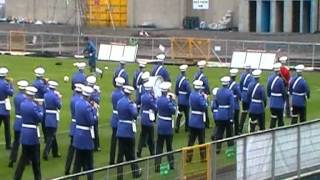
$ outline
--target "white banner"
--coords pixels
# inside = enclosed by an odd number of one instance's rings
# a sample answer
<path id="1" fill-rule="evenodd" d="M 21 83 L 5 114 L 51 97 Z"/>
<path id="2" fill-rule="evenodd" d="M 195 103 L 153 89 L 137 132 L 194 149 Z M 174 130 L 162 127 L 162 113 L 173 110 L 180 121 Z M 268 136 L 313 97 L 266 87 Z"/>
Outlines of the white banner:
<path id="1" fill-rule="evenodd" d="M 193 9 L 198 9 L 196 10 L 203 9 L 209 9 L 209 0 L 193 0 Z"/>

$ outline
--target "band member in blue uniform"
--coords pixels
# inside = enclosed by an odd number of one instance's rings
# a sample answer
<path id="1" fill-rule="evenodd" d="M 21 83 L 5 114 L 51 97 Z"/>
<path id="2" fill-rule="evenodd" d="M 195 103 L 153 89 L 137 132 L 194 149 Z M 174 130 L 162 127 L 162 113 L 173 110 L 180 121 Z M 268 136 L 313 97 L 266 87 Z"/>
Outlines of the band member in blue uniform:
<path id="1" fill-rule="evenodd" d="M 228 87 L 230 83 L 230 78 L 229 76 L 225 76 L 220 79 L 222 86 L 217 92 L 215 100 L 218 112 L 217 112 L 215 120 L 216 126 L 215 139 L 213 140 L 218 140 L 222 139 L 224 135 L 224 131 L 226 130 L 226 138 L 232 137 L 232 126 L 234 115 L 234 100 L 233 93 Z M 220 153 L 221 147 L 221 143 L 217 143 L 217 153 Z M 232 141 L 228 141 L 228 146 L 232 146 L 233 142 Z"/>
<path id="2" fill-rule="evenodd" d="M 295 77 L 290 80 L 289 89 L 290 94 L 292 97 L 292 119 L 291 124 L 295 124 L 298 122 L 298 118 L 299 118 L 299 122 L 305 122 L 306 120 L 306 113 L 307 101 L 310 97 L 310 92 L 309 87 L 307 81 L 303 78 L 302 73 L 304 69 L 304 65 L 298 65 L 295 67 L 296 73 L 297 73 Z"/>
<path id="3" fill-rule="evenodd" d="M 141 104 L 141 97 L 145 92 L 145 87 L 142 85 L 147 82 L 148 82 L 150 77 L 150 73 L 147 71 L 146 71 L 142 74 L 141 78 L 142 82 L 142 84 L 140 84 L 136 90 L 136 101 L 138 112 L 140 112 Z"/>
<path id="4" fill-rule="evenodd" d="M 139 86 L 139 85 L 143 84 L 141 77 L 144 72 L 145 72 L 145 68 L 146 64 L 145 62 L 139 62 L 139 69 L 137 69 L 134 73 L 133 80 L 132 84 L 133 82 L 133 86 L 135 90 L 137 90 Z"/>
<path id="5" fill-rule="evenodd" d="M 22 154 L 21 154 L 16 170 L 14 174 L 14 180 L 18 180 L 22 179 L 22 177 L 26 164 L 31 161 L 35 180 L 41 180 L 40 157 L 40 143 L 39 141 L 40 133 L 38 125 L 43 119 L 43 107 L 40 101 L 35 101 L 35 97 L 37 90 L 35 87 L 30 86 L 26 88 L 26 92 L 27 98 L 21 103 L 20 108 L 20 115 L 22 116 L 21 135 Z"/>
<path id="6" fill-rule="evenodd" d="M 158 60 L 154 66 L 153 64 L 152 73 L 151 71 L 151 76 L 160 76 L 162 77 L 164 81 L 171 82 L 170 75 L 168 71 L 164 65 L 165 57 L 165 55 L 164 54 L 161 54 L 157 55 L 157 57 Z"/>
<path id="7" fill-rule="evenodd" d="M 75 74 L 74 72 L 71 82 L 71 89 L 74 90 L 75 86 L 76 83 L 85 84 L 86 84 L 86 76 L 84 72 L 84 71 L 86 64 L 83 62 L 78 62 L 74 64 L 76 65 L 74 66 L 77 66 L 78 70 Z"/>
<path id="8" fill-rule="evenodd" d="M 82 92 L 83 98 L 78 100 L 75 106 L 75 111 L 76 127 L 74 132 L 73 141 L 73 145 L 76 151 L 74 166 L 73 173 L 77 173 L 81 171 L 81 169 L 85 171 L 93 169 L 93 159 L 94 141 L 93 143 L 94 136 L 94 132 L 93 127 L 97 119 L 96 115 L 95 110 L 92 104 L 90 104 L 90 98 L 94 90 L 88 86 L 83 86 Z M 88 175 L 88 179 L 91 180 L 93 179 L 93 176 L 90 172 Z"/>
<path id="9" fill-rule="evenodd" d="M 277 126 L 280 127 L 280 126 L 284 126 L 283 115 L 284 108 L 285 102 L 285 97 L 287 96 L 286 89 L 284 81 L 281 77 L 280 70 L 281 64 L 279 63 L 275 63 L 273 68 L 274 72 L 268 77 L 267 88 L 267 95 L 269 98 L 271 115 L 270 128 L 273 128 Z"/>
<path id="10" fill-rule="evenodd" d="M 238 74 L 238 69 L 231 69 L 230 72 L 230 81 L 229 86 L 228 88 L 233 92 L 234 102 L 234 115 L 233 119 L 234 127 L 234 135 L 239 135 L 239 119 L 240 107 L 239 102 L 241 99 L 241 93 L 239 84 L 236 82 L 237 72 Z"/>
<path id="11" fill-rule="evenodd" d="M 23 101 L 27 98 L 25 92 L 25 88 L 29 85 L 28 81 L 24 80 L 21 80 L 17 82 L 17 84 L 19 91 L 14 98 L 15 115 L 14 128 L 13 126 L 14 132 L 14 141 L 12 145 L 12 148 L 10 156 L 9 167 L 13 167 L 13 165 L 16 161 L 20 143 L 20 135 L 21 129 L 22 119 L 20 111 L 20 106 Z"/>
<path id="12" fill-rule="evenodd" d="M 190 110 L 189 101 L 189 97 L 191 92 L 191 88 L 188 80 L 186 76 L 186 70 L 187 72 L 188 65 L 181 65 L 179 68 L 181 73 L 177 78 L 176 80 L 175 93 L 178 98 L 178 115 L 176 121 L 176 123 L 175 132 L 178 133 L 180 128 L 180 122 L 183 114 L 184 112 L 185 122 L 185 129 L 186 133 L 188 131 L 189 117 L 189 108 Z"/>
<path id="13" fill-rule="evenodd" d="M 124 85 L 128 85 L 129 83 L 128 74 L 125 68 L 125 66 L 126 62 L 122 60 L 121 60 L 119 65 L 116 69 L 113 76 L 113 86 L 116 87 L 116 84 L 115 79 L 118 77 L 122 77 L 125 81 Z"/>
<path id="14" fill-rule="evenodd" d="M 117 163 L 122 163 L 125 156 L 126 161 L 130 161 L 135 160 L 135 144 L 136 124 L 135 120 L 138 114 L 136 105 L 130 98 L 130 96 L 135 89 L 131 86 L 123 86 L 124 91 L 125 95 L 119 100 L 117 104 L 118 118 L 119 118 L 117 132 L 116 136 L 118 140 L 118 150 Z M 132 163 L 131 166 L 133 177 L 137 178 L 141 176 L 141 170 L 136 163 Z M 123 179 L 123 170 L 121 165 L 117 170 L 118 180 Z"/>
<path id="15" fill-rule="evenodd" d="M 87 37 L 84 38 L 84 39 L 87 43 L 85 49 L 84 48 L 83 53 L 86 53 L 88 57 L 88 63 L 90 67 L 90 72 L 96 72 L 96 46 L 94 42 Z"/>
<path id="16" fill-rule="evenodd" d="M 116 136 L 118 124 L 118 117 L 117 104 L 120 98 L 121 99 L 124 95 L 123 88 L 122 88 L 125 82 L 125 80 L 121 77 L 119 77 L 115 79 L 116 83 L 116 87 L 114 91 L 112 93 L 111 97 L 113 110 L 112 111 L 112 115 L 110 119 L 110 124 L 112 128 L 112 132 L 110 148 L 109 160 L 110 160 L 109 164 L 112 165 L 115 163 L 116 152 L 117 144 L 117 140 Z"/>
<path id="17" fill-rule="evenodd" d="M 201 91 L 203 88 L 203 82 L 200 80 L 196 80 L 193 82 L 194 88 L 194 90 L 190 95 L 189 103 L 191 108 L 191 114 L 189 126 L 189 131 L 188 146 L 193 146 L 197 138 L 198 140 L 198 144 L 204 144 L 205 142 L 205 123 L 206 119 L 205 116 L 205 112 L 208 106 L 207 100 L 208 96 L 203 92 Z M 200 148 L 200 152 L 201 160 L 205 160 L 206 156 L 206 152 L 205 148 Z M 187 162 L 190 162 L 192 159 L 193 150 L 188 150 Z"/>
<path id="18" fill-rule="evenodd" d="M 73 137 L 76 126 L 75 111 L 75 106 L 78 100 L 82 99 L 82 89 L 84 85 L 79 83 L 76 83 L 73 95 L 71 98 L 70 104 L 70 108 L 71 118 L 69 135 L 70 137 L 70 143 L 68 149 L 68 150 L 65 167 L 65 175 L 71 174 L 70 173 L 71 166 L 74 160 L 75 150 L 75 149 L 72 144 L 73 142 Z"/>
<path id="19" fill-rule="evenodd" d="M 217 113 L 218 115 L 218 105 L 216 100 L 216 96 L 219 89 L 220 88 L 214 88 L 212 91 L 211 109 L 211 111 L 213 115 L 213 119 L 215 123 L 215 125 L 216 123 L 217 125 L 216 120 L 218 116 Z M 211 140 L 214 141 L 215 139 L 215 134 L 217 130 L 217 127 L 215 127 L 211 136 Z"/>
<path id="20" fill-rule="evenodd" d="M 249 132 L 254 132 L 255 130 L 256 125 L 258 124 L 259 128 L 259 130 L 264 130 L 265 128 L 265 109 L 267 101 L 264 87 L 260 84 L 259 80 L 262 72 L 261 70 L 254 70 L 252 73 L 253 78 L 254 78 L 250 83 L 248 87 L 247 99 L 249 100 L 249 110 L 250 124 L 250 128 Z"/>
<path id="21" fill-rule="evenodd" d="M 246 64 L 245 67 L 245 72 L 243 72 L 240 76 L 240 85 L 241 95 L 242 107 L 242 111 L 240 117 L 240 122 L 239 133 L 242 133 L 245 122 L 246 121 L 249 107 L 249 102 L 247 97 L 248 91 L 248 87 L 252 79 L 253 79 L 251 75 L 251 66 L 248 64 Z"/>
<path id="22" fill-rule="evenodd" d="M 3 121 L 4 126 L 5 138 L 6 148 L 7 150 L 11 149 L 11 141 L 10 122 L 10 114 L 11 106 L 9 98 L 10 97 L 12 96 L 14 91 L 13 87 L 12 82 L 13 81 L 8 78 L 6 80 L 6 77 L 9 71 L 8 70 L 6 67 L 1 67 L 0 70 L 0 127 Z"/>
<path id="23" fill-rule="evenodd" d="M 154 135 L 154 131 L 155 115 L 157 110 L 156 103 L 156 98 L 154 97 L 153 90 L 153 85 L 151 82 L 147 82 L 143 84 L 143 85 L 145 89 L 145 93 L 141 96 L 141 130 L 139 142 L 138 144 L 137 157 L 141 158 L 142 149 L 146 142 L 149 148 L 150 155 L 154 155 L 155 153 Z"/>
<path id="24" fill-rule="evenodd" d="M 204 69 L 206 65 L 206 61 L 202 60 L 202 61 L 197 62 L 198 70 L 194 76 L 194 80 L 201 80 L 203 83 L 204 89 L 202 91 L 208 96 L 210 93 L 210 89 L 209 82 L 207 77 L 204 73 Z M 205 121 L 206 128 L 209 128 L 210 126 L 209 118 L 208 113 L 208 109 L 204 112 L 206 112 L 206 123 Z"/>
<path id="25" fill-rule="evenodd" d="M 167 152 L 169 152 L 173 150 L 172 145 L 173 140 L 173 136 L 174 120 L 172 116 L 176 113 L 176 106 L 174 94 L 168 92 L 171 87 L 171 83 L 169 82 L 161 82 L 160 87 L 162 94 L 157 100 L 158 115 L 157 126 L 157 135 L 156 150 L 156 154 L 160 154 L 163 153 L 163 146 L 165 142 L 166 144 L 166 148 Z M 168 155 L 168 160 L 170 168 L 170 169 L 174 169 L 174 158 L 172 154 Z M 155 171 L 158 172 L 160 171 L 161 157 L 155 159 Z"/>
<path id="26" fill-rule="evenodd" d="M 47 92 L 45 93 L 44 97 L 45 109 L 46 107 L 45 114 L 45 121 L 47 140 L 45 148 L 43 152 L 43 158 L 44 160 L 48 160 L 48 156 L 51 149 L 53 157 L 57 158 L 61 156 L 58 151 L 58 145 L 56 135 L 57 130 L 59 121 L 60 121 L 60 110 L 62 106 L 61 100 L 62 96 L 56 89 L 57 85 L 59 84 L 55 81 L 48 81 L 49 88 Z"/>

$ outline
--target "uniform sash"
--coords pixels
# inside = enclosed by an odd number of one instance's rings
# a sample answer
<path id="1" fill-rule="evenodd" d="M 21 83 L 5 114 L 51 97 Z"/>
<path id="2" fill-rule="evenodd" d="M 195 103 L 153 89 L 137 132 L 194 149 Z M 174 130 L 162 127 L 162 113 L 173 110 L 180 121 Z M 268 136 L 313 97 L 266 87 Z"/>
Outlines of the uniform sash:
<path id="1" fill-rule="evenodd" d="M 162 65 L 158 67 L 155 73 L 155 75 L 156 77 L 163 66 Z"/>

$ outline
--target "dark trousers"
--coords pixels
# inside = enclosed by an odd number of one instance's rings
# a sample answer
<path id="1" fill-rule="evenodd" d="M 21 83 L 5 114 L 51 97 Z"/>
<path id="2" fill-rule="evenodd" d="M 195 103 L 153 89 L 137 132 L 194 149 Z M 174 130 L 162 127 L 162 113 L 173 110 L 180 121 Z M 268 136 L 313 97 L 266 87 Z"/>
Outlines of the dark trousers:
<path id="1" fill-rule="evenodd" d="M 16 163 L 17 157 L 17 156 L 20 144 L 20 131 L 15 131 L 14 134 L 14 141 L 12 145 L 12 148 L 10 156 L 10 162 L 14 163 L 15 161 Z"/>
<path id="2" fill-rule="evenodd" d="M 50 127 L 46 127 L 46 130 L 47 140 L 43 154 L 44 157 L 48 157 L 48 156 L 50 152 L 51 149 L 52 151 L 52 155 L 54 156 L 58 156 L 58 146 L 56 138 L 56 130 L 58 129 Z"/>
<path id="3" fill-rule="evenodd" d="M 146 126 L 142 125 L 141 128 L 140 138 L 139 141 L 138 146 L 137 155 L 140 159 L 141 155 L 143 146 L 147 143 L 147 144 L 149 148 L 150 155 L 154 155 L 155 153 L 154 133 L 154 127 L 152 126 Z"/>
<path id="4" fill-rule="evenodd" d="M 100 147 L 99 133 L 99 129 L 98 122 L 94 125 L 94 136 L 95 134 L 94 143 L 95 150 L 98 150 Z"/>
<path id="5" fill-rule="evenodd" d="M 94 61 L 90 60 L 89 59 L 89 63 L 90 71 L 91 73 L 95 73 L 96 71 L 96 63 L 94 59 Z"/>
<path id="6" fill-rule="evenodd" d="M 75 149 L 72 145 L 73 141 L 73 136 L 71 136 L 70 139 L 70 144 L 68 148 L 68 152 L 66 160 L 65 169 L 65 175 L 71 174 L 70 173 L 71 166 L 75 155 Z"/>
<path id="7" fill-rule="evenodd" d="M 216 127 L 215 137 L 214 140 L 219 140 L 223 139 L 225 129 L 226 131 L 226 138 L 232 137 L 232 124 L 229 120 L 226 120 L 222 121 L 215 121 Z M 221 149 L 221 143 L 218 143 L 217 146 L 217 153 L 219 153 Z M 232 141 L 228 141 L 228 146 L 232 146 L 233 144 L 233 142 Z"/>
<path id="8" fill-rule="evenodd" d="M 306 107 L 301 107 L 293 106 L 292 113 L 292 119 L 291 124 L 296 124 L 298 121 L 298 117 L 300 121 L 301 122 L 305 122 L 306 120 Z"/>
<path id="9" fill-rule="evenodd" d="M 242 102 L 242 110 L 240 118 L 239 133 L 242 133 L 243 131 L 243 129 L 245 122 L 246 121 L 249 107 L 249 104 L 244 102 Z"/>
<path id="10" fill-rule="evenodd" d="M 285 104 L 286 116 L 289 117 L 290 117 L 290 109 L 291 105 L 290 104 L 289 95 L 286 95 L 285 98 Z"/>
<path id="11" fill-rule="evenodd" d="M 116 149 L 117 147 L 117 137 L 116 139 L 117 128 L 112 128 L 112 134 L 111 139 L 110 152 L 109 156 L 110 162 L 109 164 L 111 165 L 115 164 Z"/>
<path id="12" fill-rule="evenodd" d="M 184 113 L 185 119 L 185 131 L 188 131 L 189 117 L 189 108 L 190 110 L 189 106 L 185 105 L 180 105 L 178 106 L 179 112 L 179 113 L 176 120 L 176 126 L 175 131 L 178 133 L 179 132 L 180 124 L 181 119 L 183 114 L 181 113 Z"/>
<path id="13" fill-rule="evenodd" d="M 83 150 L 75 148 L 76 150 L 75 160 L 73 168 L 73 173 L 77 173 L 81 171 L 81 170 L 85 171 L 94 169 L 93 168 L 93 150 Z M 93 175 L 92 173 L 88 173 L 87 178 L 89 180 L 93 180 Z M 79 178 L 74 178 L 77 179 Z"/>
<path id="14" fill-rule="evenodd" d="M 124 160 L 125 157 L 126 161 L 130 161 L 135 160 L 135 139 L 133 138 L 118 138 L 118 150 L 117 163 L 122 163 Z M 131 163 L 131 168 L 133 177 L 139 177 L 140 175 L 139 168 L 138 164 L 134 163 Z M 121 166 L 120 165 L 117 169 L 117 178 L 118 180 L 122 180 L 123 178 L 123 167 Z"/>
<path id="15" fill-rule="evenodd" d="M 6 145 L 6 149 L 10 149 L 11 147 L 11 139 L 10 124 L 10 115 L 0 115 L 0 127 L 3 121 L 4 127 L 5 139 Z"/>
<path id="16" fill-rule="evenodd" d="M 276 124 L 278 124 L 277 126 L 279 127 L 284 126 L 283 115 L 283 109 L 270 108 L 271 114 L 270 128 L 272 128 L 276 127 Z"/>
<path id="17" fill-rule="evenodd" d="M 240 134 L 239 131 L 239 114 L 240 112 L 237 108 L 234 113 L 234 119 L 233 117 L 234 127 L 234 135 L 239 135 Z"/>
<path id="18" fill-rule="evenodd" d="M 190 130 L 189 135 L 188 142 L 188 146 L 193 146 L 195 143 L 196 139 L 198 139 L 198 144 L 204 144 L 205 142 L 205 129 L 194 128 L 190 127 L 189 130 Z M 204 161 L 206 158 L 206 149 L 205 147 L 201 147 L 200 150 L 200 156 L 202 161 Z M 192 149 L 187 151 L 187 162 L 191 162 L 192 161 L 193 151 Z"/>
<path id="19" fill-rule="evenodd" d="M 206 128 L 210 128 L 210 123 L 209 119 L 208 108 L 206 108 L 205 113 L 205 117 L 206 115 L 205 120 L 206 118 L 205 126 Z"/>
<path id="20" fill-rule="evenodd" d="M 22 145 L 22 153 L 15 173 L 14 180 L 19 180 L 22 178 L 23 172 L 27 163 L 30 161 L 32 162 L 32 167 L 34 175 L 34 179 L 37 180 L 41 180 L 40 158 L 40 144 L 36 144 L 38 145 Z"/>
<path id="21" fill-rule="evenodd" d="M 251 120 L 250 121 L 250 132 L 254 132 L 255 130 L 256 125 L 258 124 L 259 128 L 259 130 L 265 130 L 265 115 L 264 113 L 258 114 L 250 113 L 249 115 Z"/>
<path id="22" fill-rule="evenodd" d="M 173 135 L 160 135 L 158 134 L 156 145 L 156 154 L 162 154 L 163 152 L 163 148 L 165 142 L 166 144 L 166 148 L 167 152 L 169 152 L 173 150 L 172 147 Z M 170 167 L 170 169 L 174 169 L 174 159 L 173 154 L 170 154 L 167 156 Z M 155 167 L 156 172 L 158 172 L 160 171 L 161 157 L 159 157 L 155 159 Z"/>

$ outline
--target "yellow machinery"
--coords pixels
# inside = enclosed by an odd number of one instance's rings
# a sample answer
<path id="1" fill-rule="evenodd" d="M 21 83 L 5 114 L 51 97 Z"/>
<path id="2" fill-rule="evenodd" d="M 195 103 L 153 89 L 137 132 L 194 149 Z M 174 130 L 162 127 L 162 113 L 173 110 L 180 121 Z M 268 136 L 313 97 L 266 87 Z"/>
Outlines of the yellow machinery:
<path id="1" fill-rule="evenodd" d="M 9 48 L 10 51 L 25 51 L 26 45 L 26 39 L 25 32 L 23 31 L 10 31 L 10 35 Z"/>
<path id="2" fill-rule="evenodd" d="M 85 14 L 86 16 L 86 22 L 88 25 L 99 26 L 108 26 L 119 27 L 123 27 L 127 26 L 128 22 L 127 21 L 127 4 L 128 0 L 86 0 L 87 4 L 87 9 Z"/>

